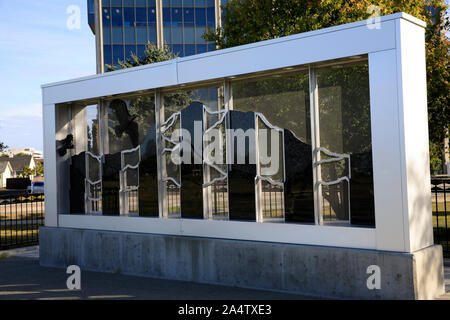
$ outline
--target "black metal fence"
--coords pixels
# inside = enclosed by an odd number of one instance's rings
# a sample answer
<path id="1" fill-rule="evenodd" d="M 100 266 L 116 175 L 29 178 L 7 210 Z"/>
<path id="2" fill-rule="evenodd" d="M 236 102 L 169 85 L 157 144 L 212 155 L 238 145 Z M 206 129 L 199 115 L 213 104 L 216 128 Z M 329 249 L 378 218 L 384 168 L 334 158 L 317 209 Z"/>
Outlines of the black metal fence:
<path id="1" fill-rule="evenodd" d="M 450 177 L 433 177 L 431 181 L 432 195 L 433 226 L 434 228 L 434 240 L 436 244 L 440 244 L 442 245 L 445 257 L 450 257 L 450 229 L 449 231 L 450 223 Z"/>
<path id="2" fill-rule="evenodd" d="M 38 244 L 39 238 L 39 227 L 44 225 L 44 194 L 27 194 L 23 194 L 0 196 L 0 250 L 4 250 L 31 245 Z"/>
<path id="3" fill-rule="evenodd" d="M 38 244 L 39 238 L 39 227 L 44 225 L 44 194 L 20 194 L 18 195 L 10 195 L 0 196 L 0 250 L 5 250 L 17 247 Z M 432 210 L 433 216 L 434 238 L 436 244 L 442 244 L 444 255 L 450 259 L 450 177 L 433 177 L 431 181 L 432 195 Z M 179 203 L 179 191 L 177 187 L 170 185 L 168 190 L 169 196 L 174 197 L 176 201 L 172 204 L 173 208 L 169 208 L 169 213 L 173 213 L 177 208 L 176 202 Z"/>

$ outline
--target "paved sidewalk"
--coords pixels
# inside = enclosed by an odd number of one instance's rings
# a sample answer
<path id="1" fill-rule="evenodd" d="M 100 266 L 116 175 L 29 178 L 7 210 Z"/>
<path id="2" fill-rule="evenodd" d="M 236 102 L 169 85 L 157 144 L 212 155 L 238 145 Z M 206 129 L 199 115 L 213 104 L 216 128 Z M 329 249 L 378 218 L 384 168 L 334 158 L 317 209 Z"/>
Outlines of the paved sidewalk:
<path id="1" fill-rule="evenodd" d="M 44 268 L 39 265 L 39 246 L 26 248 L 0 252 L 0 300 L 16 300 L 20 299 L 47 300 L 76 300 L 80 299 L 97 300 L 105 299 L 124 300 L 134 299 L 143 300 L 266 300 L 270 299 L 277 300 L 295 300 L 316 299 L 311 297 L 259 290 L 245 289 L 233 287 L 186 282 L 137 277 L 114 274 L 82 271 L 81 281 L 82 291 L 69 291 L 66 286 L 67 275 L 64 269 L 54 268 Z M 439 300 L 450 300 L 450 263 L 448 259 L 445 264 L 445 278 L 446 294 L 439 298 Z"/>
<path id="2" fill-rule="evenodd" d="M 112 299 L 167 300 L 266 300 L 270 299 L 279 300 L 297 300 L 312 299 L 309 297 L 268 291 L 245 289 L 215 285 L 201 284 L 179 281 L 173 281 L 103 273 L 82 271 L 81 276 L 81 291 L 69 291 L 66 286 L 67 275 L 64 269 L 54 268 L 44 268 L 39 265 L 38 254 L 38 247 L 30 249 L 21 249 L 8 252 L 8 257 L 2 258 L 0 252 L 0 300 L 6 299 L 11 300 L 23 299 L 44 300 L 70 300 L 87 299 L 91 300 Z"/>

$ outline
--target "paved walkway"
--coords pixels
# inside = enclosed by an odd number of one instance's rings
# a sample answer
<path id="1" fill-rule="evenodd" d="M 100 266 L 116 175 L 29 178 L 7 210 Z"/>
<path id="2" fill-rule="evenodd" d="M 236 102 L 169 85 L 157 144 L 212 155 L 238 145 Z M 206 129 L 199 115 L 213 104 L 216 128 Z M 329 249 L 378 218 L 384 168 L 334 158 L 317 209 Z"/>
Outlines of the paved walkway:
<path id="1" fill-rule="evenodd" d="M 302 296 L 268 291 L 245 289 L 223 286 L 203 284 L 128 276 L 103 273 L 82 271 L 81 280 L 81 291 L 69 291 L 66 286 L 67 275 L 64 269 L 40 267 L 38 257 L 38 247 L 30 249 L 22 249 L 10 251 L 8 257 L 2 257 L 0 252 L 0 300 L 5 299 L 69 300 L 88 299 L 96 300 L 107 299 L 171 300 L 266 300 L 270 299 L 279 300 L 302 300 L 311 298 Z"/>
<path id="2" fill-rule="evenodd" d="M 109 299 L 170 300 L 295 300 L 315 299 L 310 297 L 260 290 L 245 289 L 233 287 L 166 280 L 82 271 L 81 284 L 82 289 L 78 291 L 68 290 L 66 286 L 67 275 L 64 269 L 40 267 L 39 262 L 39 247 L 34 247 L 0 252 L 0 300 L 8 299 L 13 300 L 23 299 L 46 300 L 72 300 L 85 299 L 94 300 Z M 445 275 L 446 294 L 439 299 L 450 300 L 450 260 L 446 260 Z"/>

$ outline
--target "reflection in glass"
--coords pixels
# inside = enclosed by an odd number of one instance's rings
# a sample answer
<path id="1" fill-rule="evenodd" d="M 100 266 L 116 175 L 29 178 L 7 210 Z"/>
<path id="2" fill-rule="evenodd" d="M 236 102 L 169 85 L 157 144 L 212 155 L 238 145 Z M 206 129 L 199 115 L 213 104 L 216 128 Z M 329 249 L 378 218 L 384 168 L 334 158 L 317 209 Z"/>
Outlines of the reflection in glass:
<path id="1" fill-rule="evenodd" d="M 218 92 L 219 88 L 207 88 L 190 91 L 182 91 L 164 95 L 164 112 L 165 120 L 161 126 L 161 133 L 164 152 L 163 157 L 163 178 L 165 182 L 166 195 L 165 199 L 167 207 L 168 217 L 199 218 L 203 218 L 203 185 L 204 181 L 202 156 L 203 152 L 202 139 L 204 108 L 214 110 L 223 105 L 223 96 L 219 100 Z M 184 130 L 176 135 L 173 134 L 180 129 Z M 173 162 L 177 159 L 181 162 Z"/>
<path id="2" fill-rule="evenodd" d="M 203 187 L 205 202 L 205 211 L 207 219 L 212 219 L 225 220 L 229 218 L 228 193 L 228 169 L 226 159 L 226 124 L 227 114 L 223 107 L 223 89 L 219 88 L 216 92 L 220 95 L 215 99 L 208 99 L 209 104 L 203 104 L 203 139 L 204 155 L 203 159 L 204 177 L 204 182 Z"/>
<path id="3" fill-rule="evenodd" d="M 102 166 L 101 157 L 97 156 L 89 151 L 85 153 L 86 169 L 86 183 L 85 188 L 86 196 L 85 194 L 86 203 L 85 205 L 87 213 L 101 213 L 102 209 Z"/>
<path id="4" fill-rule="evenodd" d="M 277 171 L 269 176 L 273 182 L 282 182 L 277 184 L 270 183 L 266 181 L 259 186 L 261 212 L 269 221 L 273 217 L 284 217 L 285 222 L 300 222 L 314 223 L 314 200 L 312 162 L 312 151 L 310 131 L 309 78 L 308 71 L 283 74 L 264 79 L 239 81 L 232 84 L 233 94 L 233 109 L 241 111 L 255 111 L 263 115 L 268 123 L 283 130 L 283 134 L 279 136 L 279 148 L 271 148 L 271 130 L 267 131 L 266 139 L 260 139 L 259 143 L 266 141 L 268 155 L 277 156 L 273 159 L 279 159 L 279 167 Z M 267 125 L 258 121 L 258 126 L 269 129 Z M 253 197 L 249 193 L 248 201 Z"/>
<path id="5" fill-rule="evenodd" d="M 353 224 L 361 224 L 374 226 L 373 171 L 372 167 L 369 81 L 368 66 L 367 62 L 360 62 L 356 63 L 340 65 L 317 69 L 317 78 L 319 109 L 320 137 L 319 145 L 328 156 L 320 152 L 319 160 L 326 160 L 330 158 L 330 153 L 334 154 L 331 158 L 343 159 L 320 164 L 319 179 L 327 184 L 321 186 L 322 204 L 322 210 L 324 221 L 349 221 Z"/>
<path id="6" fill-rule="evenodd" d="M 100 142 L 99 111 L 97 105 L 90 105 L 86 106 L 80 105 L 71 106 L 72 121 L 80 124 L 80 127 L 72 133 L 75 138 L 76 149 L 74 149 L 75 153 L 71 158 L 70 171 L 70 189 L 69 193 L 70 201 L 70 211 L 75 214 L 86 213 L 97 213 L 101 211 L 102 186 L 101 183 L 101 165 L 98 160 L 100 152 Z"/>
<path id="7" fill-rule="evenodd" d="M 255 213 L 256 209 L 255 204 L 255 188 L 256 166 L 254 157 L 255 131 L 255 116 L 254 112 L 244 112 L 232 110 L 230 113 L 230 128 L 236 132 L 240 130 L 247 133 L 245 140 L 239 138 L 233 135 L 231 143 L 233 154 L 231 158 L 232 163 L 229 167 L 228 184 L 229 182 L 229 214 L 230 220 L 239 220 L 256 221 Z M 237 150 L 242 150 L 241 153 Z"/>
<path id="8" fill-rule="evenodd" d="M 111 214 L 119 214 L 120 210 L 119 189 L 125 192 L 122 198 L 122 212 L 135 214 L 139 213 L 140 216 L 159 216 L 158 201 L 156 143 L 155 113 L 154 104 L 154 95 L 150 94 L 124 99 L 115 99 L 107 104 L 107 124 L 108 132 L 105 147 L 105 165 L 106 169 L 104 175 L 104 188 L 110 198 L 109 203 L 112 207 L 107 207 L 105 202 L 104 208 Z M 121 179 L 120 172 L 124 173 Z"/>

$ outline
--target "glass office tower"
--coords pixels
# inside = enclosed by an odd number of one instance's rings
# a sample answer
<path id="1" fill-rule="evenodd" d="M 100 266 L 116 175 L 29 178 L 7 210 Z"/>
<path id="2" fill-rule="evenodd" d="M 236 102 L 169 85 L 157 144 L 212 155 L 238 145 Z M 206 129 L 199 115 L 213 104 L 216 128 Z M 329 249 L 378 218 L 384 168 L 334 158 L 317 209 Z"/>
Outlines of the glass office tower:
<path id="1" fill-rule="evenodd" d="M 123 60 L 129 57 L 134 53 L 138 56 L 143 56 L 147 42 L 155 43 L 160 47 L 166 44 L 176 54 L 181 57 L 202 53 L 215 50 L 215 43 L 208 43 L 201 37 L 208 28 L 215 28 L 220 25 L 220 6 L 226 4 L 229 0 L 101 0 L 101 14 L 95 15 L 95 9 L 94 0 L 88 0 L 88 22 L 93 32 L 98 37 L 96 27 L 96 17 L 100 19 L 98 26 L 102 29 L 103 41 L 97 44 L 97 50 L 103 50 L 103 60 L 96 63 L 109 64 L 117 64 L 117 60 Z"/>

